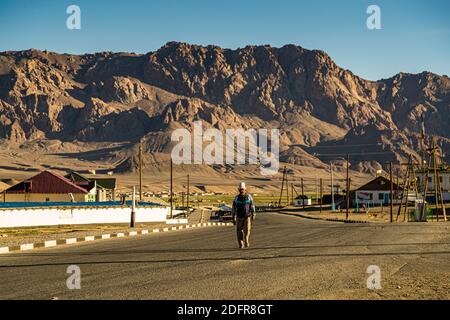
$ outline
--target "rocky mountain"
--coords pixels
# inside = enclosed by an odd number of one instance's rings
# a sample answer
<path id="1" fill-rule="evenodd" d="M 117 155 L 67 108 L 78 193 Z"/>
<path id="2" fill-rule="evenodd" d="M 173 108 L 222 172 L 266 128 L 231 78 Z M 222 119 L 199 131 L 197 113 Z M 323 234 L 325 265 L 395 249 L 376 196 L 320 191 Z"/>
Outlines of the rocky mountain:
<path id="1" fill-rule="evenodd" d="M 281 128 L 281 161 L 324 169 L 329 160 L 342 158 L 347 153 L 352 154 L 352 165 L 360 171 L 372 172 L 385 165 L 386 161 L 405 161 L 409 154 L 418 160 L 419 154 L 421 118 L 429 136 L 435 136 L 446 161 L 450 159 L 450 81 L 448 77 L 425 72 L 418 74 L 401 73 L 390 78 L 373 82 L 363 79 L 340 67 L 323 51 L 309 50 L 293 45 L 276 48 L 269 46 L 250 46 L 234 50 L 211 46 L 206 47 L 175 42 L 170 42 L 156 51 L 143 55 L 109 52 L 81 55 L 60 54 L 44 51 L 33 50 L 0 53 L 0 137 L 6 145 L 28 145 L 34 141 L 57 140 L 63 142 L 93 143 L 98 142 L 128 142 L 119 153 L 116 149 L 110 156 L 118 159 L 118 170 L 132 170 L 136 163 L 134 156 L 137 142 L 142 140 L 147 157 L 152 160 L 156 154 L 167 155 L 171 150 L 170 133 L 175 128 L 189 128 L 195 120 L 202 120 L 205 126 L 224 130 L 228 128 Z"/>

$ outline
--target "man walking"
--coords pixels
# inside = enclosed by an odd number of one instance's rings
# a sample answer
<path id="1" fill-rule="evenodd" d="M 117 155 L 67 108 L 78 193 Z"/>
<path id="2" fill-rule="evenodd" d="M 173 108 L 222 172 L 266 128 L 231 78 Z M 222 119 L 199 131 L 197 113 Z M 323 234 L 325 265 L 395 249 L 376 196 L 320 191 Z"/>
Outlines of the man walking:
<path id="1" fill-rule="evenodd" d="M 232 208 L 232 212 L 233 222 L 236 226 L 237 236 L 239 248 L 249 247 L 249 240 L 252 222 L 255 218 L 255 209 L 252 197 L 251 195 L 247 193 L 246 187 L 244 182 L 241 182 L 238 189 L 239 193 L 235 198 L 233 202 Z"/>

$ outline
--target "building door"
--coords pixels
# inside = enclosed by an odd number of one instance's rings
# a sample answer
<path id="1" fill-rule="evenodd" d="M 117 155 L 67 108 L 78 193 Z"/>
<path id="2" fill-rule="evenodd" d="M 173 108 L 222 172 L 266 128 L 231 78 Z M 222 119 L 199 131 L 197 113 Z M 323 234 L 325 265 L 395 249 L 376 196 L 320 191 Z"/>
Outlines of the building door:
<path id="1" fill-rule="evenodd" d="M 389 204 L 390 200 L 390 193 L 384 193 L 384 204 Z"/>

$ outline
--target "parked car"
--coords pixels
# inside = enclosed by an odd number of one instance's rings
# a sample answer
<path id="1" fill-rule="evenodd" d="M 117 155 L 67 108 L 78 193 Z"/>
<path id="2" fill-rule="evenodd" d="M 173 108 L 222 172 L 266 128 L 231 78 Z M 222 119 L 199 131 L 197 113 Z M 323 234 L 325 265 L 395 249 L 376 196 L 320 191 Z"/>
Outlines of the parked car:
<path id="1" fill-rule="evenodd" d="M 219 221 L 222 222 L 229 222 L 233 220 L 231 211 L 229 212 L 223 212 L 219 213 Z"/>
<path id="2" fill-rule="evenodd" d="M 231 212 L 232 208 L 224 204 L 222 204 L 218 206 L 211 211 L 211 219 L 213 220 L 217 220 L 221 222 L 231 221 L 232 219 L 232 217 Z"/>

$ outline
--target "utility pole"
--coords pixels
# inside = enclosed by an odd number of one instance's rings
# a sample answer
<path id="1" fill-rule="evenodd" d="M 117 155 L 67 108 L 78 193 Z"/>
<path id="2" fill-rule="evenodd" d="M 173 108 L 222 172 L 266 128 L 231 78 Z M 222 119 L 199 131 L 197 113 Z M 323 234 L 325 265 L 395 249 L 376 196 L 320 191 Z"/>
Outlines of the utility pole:
<path id="1" fill-rule="evenodd" d="M 425 132 L 425 122 L 424 117 L 422 114 L 421 121 L 421 135 L 420 139 L 421 155 L 421 167 L 420 165 L 422 172 L 422 182 L 421 189 L 424 189 L 425 187 L 425 180 L 424 182 L 425 176 L 425 170 L 429 170 L 427 168 L 428 164 L 426 164 L 425 159 L 425 137 L 426 139 Z M 422 200 L 425 201 L 425 198 Z"/>
<path id="2" fill-rule="evenodd" d="M 397 167 L 396 173 L 396 177 L 397 191 L 396 189 L 397 193 L 397 198 L 400 193 L 399 177 L 399 171 L 400 171 Z"/>
<path id="3" fill-rule="evenodd" d="M 322 183 L 323 181 L 321 177 L 320 180 L 320 192 L 319 199 L 320 209 L 320 213 L 322 213 L 322 200 L 323 194 L 322 196 L 323 191 L 322 187 L 323 187 Z"/>
<path id="4" fill-rule="evenodd" d="M 171 158 L 170 163 L 170 217 L 172 220 L 173 216 L 173 162 Z"/>
<path id="5" fill-rule="evenodd" d="M 305 200 L 304 189 L 304 185 L 303 178 L 301 178 L 301 184 L 302 200 L 302 206 L 304 210 L 305 208 Z"/>
<path id="6" fill-rule="evenodd" d="M 135 186 L 133 186 L 132 199 L 132 208 L 131 212 L 130 227 L 133 228 L 135 227 L 135 217 L 136 203 L 135 190 Z"/>
<path id="7" fill-rule="evenodd" d="M 331 207 L 333 213 L 335 210 L 334 192 L 334 187 L 333 170 L 333 161 L 330 162 L 330 166 L 331 184 L 331 200 L 332 202 Z"/>
<path id="8" fill-rule="evenodd" d="M 421 221 L 425 220 L 426 221 L 427 220 L 426 211 L 426 198 L 428 190 L 429 178 L 429 174 L 430 168 L 428 167 L 431 163 L 432 155 L 433 154 L 429 153 L 428 161 L 424 167 L 425 171 L 423 181 L 423 189 L 422 204 L 422 208 L 420 218 Z"/>
<path id="9" fill-rule="evenodd" d="M 439 214 L 437 210 L 438 208 L 438 195 L 440 196 L 440 200 L 441 208 L 444 218 L 444 221 L 447 221 L 446 213 L 446 209 L 443 200 L 442 190 L 441 185 L 441 180 L 440 182 L 441 177 L 438 173 L 437 154 L 437 146 L 436 141 L 437 140 L 433 139 L 433 166 L 435 181 L 434 186 L 435 190 L 436 204 L 436 213 L 437 221 L 439 221 Z"/>
<path id="10" fill-rule="evenodd" d="M 295 184 L 291 183 L 291 205 L 294 205 L 294 185 Z"/>
<path id="11" fill-rule="evenodd" d="M 187 210 L 187 214 L 191 213 L 190 212 L 189 205 L 189 194 L 190 190 L 189 192 L 190 182 L 190 177 L 188 173 L 187 178 L 187 206 L 186 204 Z"/>
<path id="12" fill-rule="evenodd" d="M 433 165 L 434 179 L 435 199 L 436 216 L 436 220 L 437 222 L 439 221 L 438 204 L 438 187 L 439 183 L 438 181 L 439 179 L 437 171 L 437 163 L 436 149 L 437 149 L 435 140 L 433 137 Z"/>
<path id="13" fill-rule="evenodd" d="M 139 149 L 139 198 L 141 202 L 142 200 L 142 143 L 140 140 Z"/>
<path id="14" fill-rule="evenodd" d="M 315 184 L 315 191 L 316 203 L 317 201 L 316 205 L 319 205 L 319 181 L 316 177 Z"/>
<path id="15" fill-rule="evenodd" d="M 283 172 L 282 183 L 280 195 L 278 203 L 278 206 L 281 207 L 281 203 L 284 187 L 285 178 L 286 174 L 286 167 L 284 167 Z"/>
<path id="16" fill-rule="evenodd" d="M 290 205 L 289 204 L 289 190 L 288 177 L 287 170 L 286 172 L 286 176 L 285 178 L 286 182 L 285 180 L 286 188 L 286 197 L 287 201 L 286 206 Z"/>
<path id="17" fill-rule="evenodd" d="M 393 220 L 393 177 L 392 166 L 392 162 L 389 162 L 390 178 L 390 221 L 392 224 Z"/>
<path id="18" fill-rule="evenodd" d="M 346 185 L 347 183 L 346 190 L 346 218 L 347 220 L 349 215 L 350 197 L 350 189 L 349 191 L 350 186 L 349 175 L 349 154 L 347 154 L 347 158 L 346 175 Z"/>
<path id="19" fill-rule="evenodd" d="M 398 210 L 396 218 L 396 221 L 398 221 L 398 217 L 399 217 L 403 208 L 403 204 L 405 199 L 406 199 L 405 204 L 405 211 L 407 211 L 408 205 L 409 190 L 410 184 L 410 170 L 412 165 L 412 158 L 410 154 L 409 157 L 408 162 L 404 176 L 403 183 L 402 197 L 401 200 Z"/>

